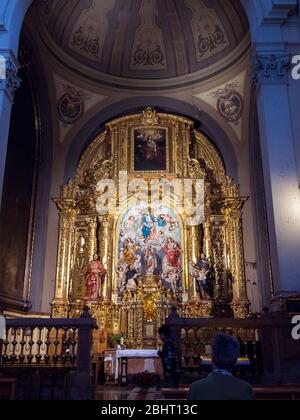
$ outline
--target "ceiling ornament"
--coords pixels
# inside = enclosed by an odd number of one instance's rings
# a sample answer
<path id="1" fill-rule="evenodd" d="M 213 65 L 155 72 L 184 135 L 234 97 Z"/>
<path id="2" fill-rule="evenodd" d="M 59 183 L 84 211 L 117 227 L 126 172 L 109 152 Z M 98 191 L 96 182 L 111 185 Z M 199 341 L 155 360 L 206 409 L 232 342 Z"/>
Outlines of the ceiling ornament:
<path id="1" fill-rule="evenodd" d="M 212 74 L 220 74 L 244 57 L 251 44 L 246 16 L 239 1 L 226 0 L 215 0 L 211 2 L 200 0 L 170 0 L 166 1 L 150 0 L 84 0 L 75 2 L 68 0 L 41 0 L 32 9 L 39 26 L 38 33 L 47 49 L 60 62 L 89 78 L 110 86 L 141 89 L 140 79 L 143 81 L 142 89 L 162 88 L 169 89 L 184 85 L 199 83 L 210 78 Z M 208 3 L 213 5 L 207 8 Z"/>
<path id="2" fill-rule="evenodd" d="M 134 41 L 132 58 L 131 63 L 131 68 L 134 69 L 167 69 L 166 58 L 166 50 L 164 42 L 162 29 L 157 25 L 158 10 L 156 0 L 143 0 L 141 5 L 140 14 L 142 22 L 136 32 Z"/>
<path id="3" fill-rule="evenodd" d="M 109 27 L 110 23 L 108 17 L 109 12 L 115 7 L 115 0 L 105 0 L 97 1 L 93 0 L 89 8 L 83 9 L 74 26 L 69 40 L 69 48 L 70 48 L 77 53 L 94 61 L 102 62 L 103 49 L 104 49 L 106 37 L 109 31 Z"/>
<path id="4" fill-rule="evenodd" d="M 67 85 L 69 86 L 65 86 L 65 93 L 59 98 L 57 108 L 58 112 L 58 116 L 61 122 L 66 125 L 71 125 L 75 123 L 83 114 L 85 109 L 84 100 L 88 98 L 86 94 L 78 90 L 74 87 Z"/>
<path id="5" fill-rule="evenodd" d="M 197 57 L 197 61 L 200 62 L 209 57 L 211 57 L 221 52 L 231 45 L 224 26 L 215 9 L 207 7 L 202 0 L 196 2 L 193 0 L 185 0 L 186 7 L 189 7 L 192 12 L 191 25 L 193 33 Z"/>
<path id="6" fill-rule="evenodd" d="M 220 115 L 227 121 L 232 123 L 237 124 L 242 116 L 243 110 L 243 99 L 239 92 L 236 90 L 239 86 L 239 82 L 234 82 L 228 84 L 223 88 L 217 90 L 210 93 L 210 96 L 217 98 L 217 109 Z"/>

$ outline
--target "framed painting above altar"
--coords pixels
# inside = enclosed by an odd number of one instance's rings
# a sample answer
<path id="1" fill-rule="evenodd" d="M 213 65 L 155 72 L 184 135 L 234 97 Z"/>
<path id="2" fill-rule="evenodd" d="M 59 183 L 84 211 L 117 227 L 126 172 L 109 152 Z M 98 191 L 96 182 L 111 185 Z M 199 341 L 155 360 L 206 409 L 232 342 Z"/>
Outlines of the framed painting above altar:
<path id="1" fill-rule="evenodd" d="M 164 173 L 169 172 L 169 136 L 168 129 L 164 128 L 151 127 L 151 128 L 144 127 L 132 130 L 131 165 L 132 172 L 139 173 Z"/>

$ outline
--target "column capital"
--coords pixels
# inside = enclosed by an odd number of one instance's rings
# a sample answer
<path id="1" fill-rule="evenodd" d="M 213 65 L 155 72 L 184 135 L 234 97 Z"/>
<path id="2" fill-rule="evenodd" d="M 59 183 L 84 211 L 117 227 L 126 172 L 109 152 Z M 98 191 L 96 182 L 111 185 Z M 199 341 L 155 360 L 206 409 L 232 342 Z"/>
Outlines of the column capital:
<path id="1" fill-rule="evenodd" d="M 12 103 L 13 103 L 16 90 L 21 86 L 21 80 L 18 76 L 18 72 L 20 67 L 18 61 L 15 56 L 13 52 L 9 50 L 0 50 L 0 66 L 5 66 L 0 73 L 0 91 L 4 91 L 7 95 Z"/>
<path id="2" fill-rule="evenodd" d="M 263 20 L 262 22 L 267 24 L 272 23 L 284 24 L 288 19 L 292 15 L 297 12 L 298 0 L 265 0 L 262 2 L 263 16 Z"/>
<path id="3" fill-rule="evenodd" d="M 252 83 L 255 84 L 259 83 L 262 84 L 287 84 L 288 79 L 288 75 L 291 65 L 291 55 L 286 53 L 279 53 L 271 52 L 269 53 L 257 53 L 253 56 L 252 61 L 252 70 L 250 76 Z"/>

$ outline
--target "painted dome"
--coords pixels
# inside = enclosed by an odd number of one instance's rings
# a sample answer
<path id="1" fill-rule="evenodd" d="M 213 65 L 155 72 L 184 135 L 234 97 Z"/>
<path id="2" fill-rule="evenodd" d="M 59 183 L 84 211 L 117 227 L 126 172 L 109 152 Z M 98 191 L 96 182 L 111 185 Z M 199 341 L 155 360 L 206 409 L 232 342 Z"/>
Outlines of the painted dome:
<path id="1" fill-rule="evenodd" d="M 239 0 L 39 0 L 39 14 L 44 32 L 66 56 L 100 73 L 126 79 L 166 79 L 186 76 L 211 67 L 230 55 L 236 60 L 233 53 L 248 35 L 248 21 Z"/>

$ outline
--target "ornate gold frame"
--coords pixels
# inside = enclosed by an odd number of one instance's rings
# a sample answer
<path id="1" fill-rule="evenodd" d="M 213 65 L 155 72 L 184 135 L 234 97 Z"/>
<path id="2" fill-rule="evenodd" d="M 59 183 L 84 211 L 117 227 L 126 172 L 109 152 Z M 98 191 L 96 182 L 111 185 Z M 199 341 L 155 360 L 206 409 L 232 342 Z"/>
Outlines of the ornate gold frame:
<path id="1" fill-rule="evenodd" d="M 165 320 L 172 306 L 176 305 L 182 315 L 188 317 L 204 317 L 229 313 L 241 319 L 249 314 L 249 305 L 246 293 L 242 229 L 242 210 L 247 198 L 240 196 L 238 186 L 226 175 L 223 162 L 218 152 L 208 139 L 200 132 L 195 130 L 193 122 L 183 117 L 155 112 L 148 107 L 143 113 L 117 119 L 108 124 L 105 131 L 94 140 L 84 153 L 78 166 L 75 178 L 62 188 L 60 197 L 54 200 L 58 208 L 60 218 L 58 255 L 55 297 L 52 302 L 53 316 L 78 316 L 84 304 L 83 293 L 85 282 L 82 271 L 96 251 L 100 254 L 102 261 L 108 272 L 104 295 L 104 302 L 90 302 L 89 306 L 98 321 L 98 325 L 110 334 L 122 330 L 128 338 L 131 347 L 155 346 L 157 341 L 156 330 Z M 184 290 L 181 296 L 175 296 L 163 288 L 159 280 L 154 276 L 147 277 L 135 294 L 125 293 L 121 303 L 116 300 L 116 279 L 115 272 L 117 245 L 117 234 L 119 214 L 110 214 L 106 216 L 99 216 L 96 211 L 97 194 L 96 187 L 99 180 L 111 179 L 117 182 L 120 171 L 128 171 L 129 177 L 138 176 L 149 182 L 154 178 L 183 179 L 205 179 L 205 221 L 202 228 L 185 225 L 185 214 L 181 215 L 183 226 L 184 258 Z M 169 130 L 171 144 L 169 151 L 174 170 L 164 174 L 158 173 L 132 173 L 131 150 L 132 130 L 141 127 L 161 127 Z M 213 262 L 216 274 L 215 295 L 212 301 L 201 301 L 189 272 L 188 263 L 198 259 L 202 250 Z M 157 318 L 153 321 L 153 312 L 157 313 Z M 152 330 L 153 336 L 146 336 Z"/>

